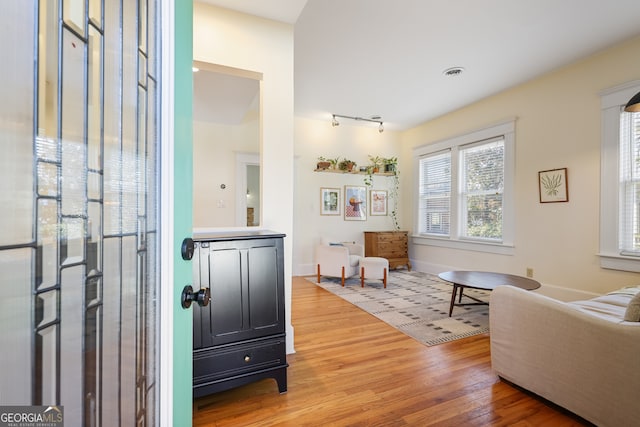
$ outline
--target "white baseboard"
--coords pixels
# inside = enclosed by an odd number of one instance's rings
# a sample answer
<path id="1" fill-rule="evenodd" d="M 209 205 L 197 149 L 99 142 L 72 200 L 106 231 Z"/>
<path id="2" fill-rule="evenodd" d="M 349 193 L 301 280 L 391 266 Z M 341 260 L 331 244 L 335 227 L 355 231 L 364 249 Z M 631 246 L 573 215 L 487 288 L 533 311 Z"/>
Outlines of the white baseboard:
<path id="1" fill-rule="evenodd" d="M 298 264 L 294 266 L 293 271 L 293 275 L 296 276 L 311 276 L 316 274 L 316 265 L 314 264 Z"/>
<path id="2" fill-rule="evenodd" d="M 571 301 L 586 300 L 600 296 L 600 294 L 576 289 L 559 286 L 547 283 L 541 283 L 541 287 L 535 291 L 543 295 L 562 301 Z M 460 269 L 460 267 L 440 265 L 421 261 L 411 260 L 412 265 L 414 270 L 427 273 L 436 274 L 446 271 Z"/>
<path id="3" fill-rule="evenodd" d="M 554 285 L 546 283 L 541 283 L 541 287 L 535 291 L 552 298 L 562 301 L 572 301 L 585 300 L 600 296 L 600 294 L 569 288 Z M 445 271 L 457 270 L 462 269 L 459 267 L 446 265 L 436 264 L 418 260 L 411 259 L 412 270 L 432 274 L 438 274 Z M 294 269 L 294 275 L 299 276 L 311 276 L 316 274 L 315 268 L 315 264 L 298 264 Z"/>

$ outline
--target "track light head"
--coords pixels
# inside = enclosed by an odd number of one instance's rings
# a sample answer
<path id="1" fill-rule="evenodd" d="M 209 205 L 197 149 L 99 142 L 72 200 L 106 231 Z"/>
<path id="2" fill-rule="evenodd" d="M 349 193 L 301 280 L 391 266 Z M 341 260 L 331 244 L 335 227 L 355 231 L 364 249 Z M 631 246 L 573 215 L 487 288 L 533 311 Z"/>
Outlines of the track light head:
<path id="1" fill-rule="evenodd" d="M 339 124 L 338 120 L 337 120 L 335 115 L 333 115 L 332 124 L 333 127 L 339 126 Z"/>
<path id="2" fill-rule="evenodd" d="M 378 129 L 379 133 L 382 133 L 384 131 L 383 122 L 380 122 Z"/>

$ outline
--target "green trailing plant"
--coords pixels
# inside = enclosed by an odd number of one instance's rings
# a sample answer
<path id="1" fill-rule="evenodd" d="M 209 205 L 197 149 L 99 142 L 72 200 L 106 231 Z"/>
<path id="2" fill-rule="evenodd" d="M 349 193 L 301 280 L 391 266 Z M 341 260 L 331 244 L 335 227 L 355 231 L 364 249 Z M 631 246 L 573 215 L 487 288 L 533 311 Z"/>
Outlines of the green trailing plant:
<path id="1" fill-rule="evenodd" d="M 390 158 L 386 158 L 382 159 L 384 166 L 384 172 L 386 172 L 395 173 L 397 166 L 397 157 L 392 157 Z"/>
<path id="2" fill-rule="evenodd" d="M 399 205 L 398 201 L 399 191 L 399 171 L 396 164 L 396 166 L 392 180 L 392 184 L 389 193 L 389 197 L 392 201 L 393 207 L 390 213 L 393 223 L 395 230 L 399 230 L 400 228 L 398 217 L 398 209 Z"/>
<path id="3" fill-rule="evenodd" d="M 397 157 L 385 158 L 369 155 L 369 159 L 370 163 L 367 167 L 364 179 L 364 183 L 370 190 L 373 186 L 373 176 L 376 170 L 384 166 L 385 170 L 383 171 L 394 173 L 391 177 L 392 181 L 390 186 L 388 195 L 392 206 L 390 214 L 395 230 L 400 230 L 399 219 L 399 178 L 400 172 L 397 166 Z M 391 164 L 391 170 L 386 168 Z"/>

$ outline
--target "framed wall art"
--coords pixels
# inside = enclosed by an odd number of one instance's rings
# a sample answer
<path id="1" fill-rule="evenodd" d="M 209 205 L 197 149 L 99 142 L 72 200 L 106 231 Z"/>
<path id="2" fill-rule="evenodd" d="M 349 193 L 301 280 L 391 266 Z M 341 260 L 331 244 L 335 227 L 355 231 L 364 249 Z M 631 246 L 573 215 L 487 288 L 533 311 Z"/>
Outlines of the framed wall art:
<path id="1" fill-rule="evenodd" d="M 370 190 L 370 216 L 387 216 L 388 196 L 386 190 Z"/>
<path id="2" fill-rule="evenodd" d="M 539 193 L 540 203 L 568 202 L 569 198 L 568 193 L 567 168 L 562 168 L 558 169 L 548 170 L 538 172 L 539 178 Z"/>
<path id="3" fill-rule="evenodd" d="M 366 220 L 367 205 L 366 188 L 363 186 L 353 186 L 345 185 L 344 210 L 344 220 Z"/>
<path id="4" fill-rule="evenodd" d="M 320 188 L 321 193 L 320 196 L 321 200 L 320 207 L 321 210 L 320 215 L 340 215 L 340 188 Z"/>

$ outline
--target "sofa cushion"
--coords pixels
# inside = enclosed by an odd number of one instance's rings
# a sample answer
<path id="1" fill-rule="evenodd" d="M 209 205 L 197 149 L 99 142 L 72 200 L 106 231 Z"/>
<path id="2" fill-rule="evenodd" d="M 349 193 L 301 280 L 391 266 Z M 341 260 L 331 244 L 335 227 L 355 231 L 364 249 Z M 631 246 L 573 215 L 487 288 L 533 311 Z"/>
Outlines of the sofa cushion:
<path id="1" fill-rule="evenodd" d="M 640 322 L 640 293 L 636 293 L 629 303 L 625 312 L 624 319 L 625 321 L 636 322 Z"/>

